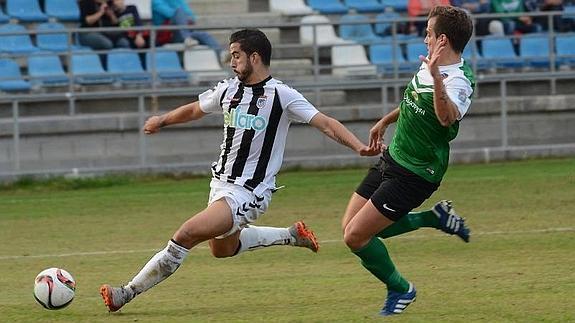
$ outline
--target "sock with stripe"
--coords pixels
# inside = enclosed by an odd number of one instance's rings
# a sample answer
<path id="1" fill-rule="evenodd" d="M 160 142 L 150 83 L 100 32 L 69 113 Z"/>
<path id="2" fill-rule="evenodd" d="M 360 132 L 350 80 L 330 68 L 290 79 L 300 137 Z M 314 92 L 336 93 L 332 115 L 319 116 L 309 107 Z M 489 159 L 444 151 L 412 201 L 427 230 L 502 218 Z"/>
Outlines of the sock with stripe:
<path id="1" fill-rule="evenodd" d="M 245 251 L 249 251 L 276 245 L 293 245 L 294 241 L 293 237 L 289 232 L 288 228 L 261 227 L 250 225 L 241 230 L 239 240 L 240 238 L 240 245 L 236 253 L 237 254 Z"/>
<path id="2" fill-rule="evenodd" d="M 416 212 L 411 212 L 404 216 L 400 219 L 389 226 L 377 234 L 377 236 L 384 239 L 406 233 L 412 231 L 416 230 L 422 227 L 440 228 L 439 218 L 437 216 L 432 210 L 426 210 L 428 211 Z"/>
<path id="3" fill-rule="evenodd" d="M 131 290 L 134 294 L 132 297 L 149 289 L 167 278 L 177 270 L 188 254 L 189 250 L 179 245 L 175 241 L 170 240 L 165 248 L 153 256 L 140 271 L 126 286 L 125 290 L 129 291 Z"/>
<path id="4" fill-rule="evenodd" d="M 388 289 L 391 290 L 403 293 L 408 291 L 409 287 L 409 282 L 404 278 L 401 275 L 396 269 L 383 242 L 376 237 L 373 237 L 369 242 L 369 243 L 360 249 L 352 252 L 361 259 L 362 265 L 376 277 L 381 281 L 386 284 Z"/>

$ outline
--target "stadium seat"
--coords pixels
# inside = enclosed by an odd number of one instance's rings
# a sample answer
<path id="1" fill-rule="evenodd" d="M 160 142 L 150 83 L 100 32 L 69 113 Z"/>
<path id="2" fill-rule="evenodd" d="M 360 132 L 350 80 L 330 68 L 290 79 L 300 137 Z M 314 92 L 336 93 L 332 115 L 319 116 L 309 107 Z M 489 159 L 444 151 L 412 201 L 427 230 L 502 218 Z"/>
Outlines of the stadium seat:
<path id="1" fill-rule="evenodd" d="M 415 69 L 422 64 L 419 58 L 420 55 L 427 56 L 428 54 L 427 47 L 422 38 L 415 38 L 407 43 L 406 48 L 406 58 L 412 69 Z"/>
<path id="2" fill-rule="evenodd" d="M 371 64 L 367 58 L 365 50 L 362 45 L 337 45 L 332 47 L 331 54 L 331 60 L 333 68 L 332 74 L 342 77 L 371 77 L 377 75 L 377 70 L 376 66 Z"/>
<path id="3" fill-rule="evenodd" d="M 1 7 L 0 8 L 0 24 L 6 23 L 9 22 L 9 18 L 3 11 Z"/>
<path id="4" fill-rule="evenodd" d="M 134 51 L 126 49 L 117 49 L 108 53 L 107 58 L 107 68 L 108 72 L 121 82 L 127 84 L 141 84 L 150 83 L 151 77 L 149 73 L 144 70 L 138 53 Z"/>
<path id="5" fill-rule="evenodd" d="M 103 68 L 99 56 L 94 53 L 72 53 L 71 66 L 70 71 L 76 83 L 83 85 L 100 84 L 110 84 L 114 82 L 114 78 L 109 75 Z"/>
<path id="6" fill-rule="evenodd" d="M 28 57 L 28 72 L 30 76 L 30 80 L 32 84 L 46 87 L 53 86 L 63 86 L 68 84 L 69 79 L 64 70 L 59 56 L 54 54 L 46 53 L 37 53 Z"/>
<path id="7" fill-rule="evenodd" d="M 37 0 L 6 0 L 6 13 L 11 17 L 19 20 L 25 22 L 43 22 L 48 20 L 48 16 L 43 13 Z"/>
<path id="8" fill-rule="evenodd" d="M 575 65 L 575 34 L 557 34 L 555 41 L 556 51 L 557 63 L 561 65 Z"/>
<path id="9" fill-rule="evenodd" d="M 341 17 L 340 22 L 339 33 L 342 38 L 347 40 L 351 40 L 355 42 L 365 44 L 369 44 L 383 40 L 381 37 L 377 36 L 374 32 L 367 16 L 355 14 L 348 14 Z M 347 23 L 354 23 L 352 24 L 345 24 Z"/>
<path id="10" fill-rule="evenodd" d="M 382 4 L 387 8 L 393 8 L 394 11 L 402 13 L 407 12 L 407 8 L 408 0 L 381 0 Z"/>
<path id="11" fill-rule="evenodd" d="M 345 14 L 348 12 L 348 8 L 338 0 L 308 0 L 308 5 L 314 10 L 322 14 Z"/>
<path id="12" fill-rule="evenodd" d="M 376 34 L 381 35 L 388 35 L 392 34 L 392 27 L 393 23 L 392 20 L 400 18 L 400 14 L 394 11 L 386 11 L 386 12 L 378 14 L 375 19 L 382 22 L 376 22 L 374 26 L 374 30 Z"/>
<path id="13" fill-rule="evenodd" d="M 152 0 L 125 0 L 125 4 L 128 5 L 132 5 L 136 6 L 141 19 L 146 20 L 151 20 L 152 18 L 152 3 L 151 5 Z"/>
<path id="14" fill-rule="evenodd" d="M 269 4 L 270 8 L 270 11 L 274 12 L 278 12 L 283 15 L 292 16 L 300 16 L 312 14 L 314 13 L 313 9 L 309 7 L 305 4 L 303 0 L 292 0 L 288 1 L 282 0 L 270 0 Z"/>
<path id="15" fill-rule="evenodd" d="M 173 51 L 158 49 L 155 53 L 149 52 L 146 53 L 146 67 L 148 72 L 153 73 L 154 67 L 157 74 L 157 78 L 161 83 L 184 82 L 188 82 L 188 73 L 183 70 L 177 52 Z M 151 59 L 155 56 L 154 60 Z"/>
<path id="16" fill-rule="evenodd" d="M 31 87 L 30 83 L 24 80 L 23 79 L 18 64 L 14 61 L 10 59 L 0 59 L 0 90 L 8 92 L 13 91 L 28 91 Z"/>
<path id="17" fill-rule="evenodd" d="M 385 8 L 383 4 L 382 4 L 376 0 L 343 0 L 345 5 L 349 8 L 352 9 L 356 10 L 356 12 L 363 13 L 369 13 L 382 12 Z"/>
<path id="18" fill-rule="evenodd" d="M 314 28 L 315 30 L 315 41 L 317 45 L 330 45 L 352 43 L 352 41 L 348 41 L 341 38 L 336 35 L 334 28 L 330 20 L 326 16 L 320 15 L 309 15 L 311 16 L 306 16 L 301 19 L 300 34 L 300 42 L 303 44 L 308 44 L 310 45 L 314 43 Z"/>
<path id="19" fill-rule="evenodd" d="M 467 63 L 471 66 L 476 65 L 477 70 L 482 70 L 488 68 L 488 65 L 481 55 L 479 51 L 475 41 L 470 40 L 464 49 L 462 56 Z"/>
<path id="20" fill-rule="evenodd" d="M 215 52 L 207 46 L 195 46 L 193 49 L 185 51 L 183 56 L 184 68 L 187 72 L 191 72 L 191 77 L 193 82 L 212 81 L 218 81 L 227 77 L 228 73 L 221 67 L 219 60 Z"/>
<path id="21" fill-rule="evenodd" d="M 44 4 L 45 12 L 48 16 L 53 17 L 61 21 L 80 21 L 80 13 L 77 1 L 63 0 L 45 0 Z"/>
<path id="22" fill-rule="evenodd" d="M 24 26 L 17 24 L 6 24 L 1 26 L 0 27 L 0 54 L 2 52 L 16 55 L 21 54 L 27 54 L 32 53 L 38 51 L 38 48 L 33 45 L 30 37 L 27 30 Z"/>
<path id="23" fill-rule="evenodd" d="M 489 68 L 515 68 L 522 67 L 523 63 L 516 54 L 510 39 L 509 38 L 487 37 L 482 40 L 483 57 Z"/>
<path id="24" fill-rule="evenodd" d="M 69 50 L 69 46 L 71 50 L 77 50 L 83 48 L 83 47 L 71 44 L 69 45 L 69 41 L 65 26 L 59 23 L 53 22 L 49 22 L 47 23 L 42 23 L 37 25 L 36 30 L 40 33 L 37 33 L 36 38 L 36 43 L 38 47 L 42 50 L 47 50 L 57 52 L 64 52 Z M 50 31 L 61 31 L 61 33 L 41 33 L 44 32 L 48 32 Z M 70 40 L 71 42 L 76 37 L 71 37 Z"/>
<path id="25" fill-rule="evenodd" d="M 546 34 L 528 34 L 521 37 L 519 50 L 520 54 L 520 58 L 526 61 L 529 66 L 537 68 L 549 68 L 550 59 L 549 58 L 551 53 L 549 49 L 549 36 Z"/>
<path id="26" fill-rule="evenodd" d="M 402 53 L 400 45 L 394 45 L 390 43 L 382 44 L 371 45 L 369 48 L 369 54 L 371 63 L 377 66 L 378 73 L 383 74 L 393 73 L 397 65 L 397 69 L 399 73 L 407 72 L 411 72 L 412 70 L 411 66 L 407 62 L 404 57 Z M 395 48 L 395 54 L 393 49 Z"/>

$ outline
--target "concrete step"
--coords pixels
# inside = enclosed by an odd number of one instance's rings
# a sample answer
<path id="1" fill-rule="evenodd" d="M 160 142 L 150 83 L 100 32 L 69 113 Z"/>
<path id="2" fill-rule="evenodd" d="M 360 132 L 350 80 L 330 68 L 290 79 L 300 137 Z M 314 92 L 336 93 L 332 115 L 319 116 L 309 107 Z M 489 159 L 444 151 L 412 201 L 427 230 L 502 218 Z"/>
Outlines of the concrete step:
<path id="1" fill-rule="evenodd" d="M 249 12 L 249 0 L 194 0 L 192 1 L 188 1 L 189 6 L 193 10 L 196 15 L 217 15 L 222 13 L 226 13 L 231 16 L 238 13 L 245 13 Z"/>
<path id="2" fill-rule="evenodd" d="M 276 77 L 280 79 L 290 78 L 296 76 L 309 76 L 313 74 L 313 65 L 311 59 L 274 59 L 271 63 L 271 68 L 272 74 Z"/>

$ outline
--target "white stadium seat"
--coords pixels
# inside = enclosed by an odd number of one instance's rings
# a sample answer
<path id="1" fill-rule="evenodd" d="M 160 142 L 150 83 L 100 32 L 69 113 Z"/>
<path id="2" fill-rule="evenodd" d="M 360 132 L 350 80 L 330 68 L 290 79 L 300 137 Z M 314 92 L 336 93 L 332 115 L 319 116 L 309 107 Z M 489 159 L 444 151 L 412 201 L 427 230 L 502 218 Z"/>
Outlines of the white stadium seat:
<path id="1" fill-rule="evenodd" d="M 219 60 L 215 51 L 206 46 L 194 46 L 193 48 L 185 51 L 183 57 L 184 65 L 184 69 L 191 74 L 191 78 L 194 83 L 206 81 L 218 81 L 228 77 L 228 73 L 221 67 Z"/>
<path id="2" fill-rule="evenodd" d="M 293 16 L 298 16 L 309 15 L 314 13 L 313 9 L 309 7 L 305 4 L 303 0 L 292 0 L 288 1 L 284 0 L 270 0 L 270 11 L 274 12 L 278 12 L 284 15 Z"/>
<path id="3" fill-rule="evenodd" d="M 374 76 L 377 74 L 377 70 L 376 66 L 371 64 L 368 59 L 364 47 L 361 45 L 348 45 L 344 46 L 332 46 L 331 54 L 333 69 L 332 74 L 343 77 L 352 77 L 356 76 L 363 77 Z"/>
<path id="4" fill-rule="evenodd" d="M 303 44 L 314 44 L 314 26 L 304 24 L 323 24 L 315 26 L 316 43 L 319 45 L 351 44 L 355 42 L 345 40 L 337 36 L 333 26 L 328 18 L 322 15 L 309 15 L 311 16 L 306 16 L 301 19 L 300 34 L 300 42 Z"/>

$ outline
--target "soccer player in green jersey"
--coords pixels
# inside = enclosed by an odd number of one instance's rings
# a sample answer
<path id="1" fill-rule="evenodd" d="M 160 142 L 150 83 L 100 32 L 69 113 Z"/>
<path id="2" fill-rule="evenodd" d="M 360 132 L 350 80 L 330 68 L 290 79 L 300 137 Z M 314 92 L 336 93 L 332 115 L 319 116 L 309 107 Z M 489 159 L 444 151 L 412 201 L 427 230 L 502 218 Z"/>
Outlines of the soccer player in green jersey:
<path id="1" fill-rule="evenodd" d="M 439 186 L 448 165 L 449 153 L 449 143 L 458 133 L 459 123 L 469 108 L 475 83 L 471 69 L 464 61 L 461 55 L 472 34 L 473 27 L 471 19 L 467 13 L 459 8 L 447 6 L 437 6 L 429 13 L 425 41 L 429 54 L 425 57 L 420 55 L 421 66 L 407 87 L 398 108 L 383 117 L 370 131 L 370 145 L 379 146 L 384 152 L 378 163 L 372 167 L 349 201 L 342 223 L 345 244 L 359 257 L 363 266 L 387 286 L 388 295 L 380 314 L 385 316 L 402 313 L 416 298 L 416 290 L 413 284 L 402 277 L 394 265 L 382 240 L 423 227 L 432 227 L 458 236 L 468 243 L 470 232 L 463 219 L 455 213 L 449 201 L 440 201 L 431 210 L 420 212 L 409 212 L 427 200 Z M 383 146 L 382 139 L 387 127 L 393 122 L 397 123 L 395 134 L 389 147 Z"/>

